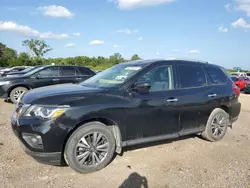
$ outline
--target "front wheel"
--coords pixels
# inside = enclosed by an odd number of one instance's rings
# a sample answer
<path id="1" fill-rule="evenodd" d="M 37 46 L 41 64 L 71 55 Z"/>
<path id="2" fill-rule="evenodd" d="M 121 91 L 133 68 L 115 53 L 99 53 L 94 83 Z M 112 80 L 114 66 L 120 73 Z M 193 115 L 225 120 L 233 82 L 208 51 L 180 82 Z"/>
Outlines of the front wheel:
<path id="1" fill-rule="evenodd" d="M 80 173 L 89 173 L 103 169 L 112 159 L 114 154 L 115 148 L 115 139 L 113 134 L 107 126 L 99 122 L 90 122 L 80 127 L 75 131 L 71 135 L 66 144 L 64 153 L 65 159 L 69 166 L 76 171 Z"/>
<path id="2" fill-rule="evenodd" d="M 229 115 L 223 109 L 217 108 L 211 113 L 211 114 L 207 122 L 206 128 L 204 132 L 202 132 L 202 137 L 207 140 L 213 142 L 221 140 L 225 135 L 229 124 Z"/>
<path id="3" fill-rule="evenodd" d="M 28 91 L 28 89 L 24 87 L 17 87 L 13 89 L 12 89 L 9 96 L 11 102 L 15 104 L 17 103 L 20 97 L 20 96 Z"/>

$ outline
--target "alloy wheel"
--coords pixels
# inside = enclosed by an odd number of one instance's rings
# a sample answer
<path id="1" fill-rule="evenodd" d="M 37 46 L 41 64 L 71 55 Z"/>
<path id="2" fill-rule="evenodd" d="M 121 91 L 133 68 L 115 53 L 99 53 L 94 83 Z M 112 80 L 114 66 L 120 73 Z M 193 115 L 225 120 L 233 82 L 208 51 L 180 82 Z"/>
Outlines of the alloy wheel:
<path id="1" fill-rule="evenodd" d="M 20 90 L 16 90 L 13 96 L 16 101 L 18 101 L 19 97 L 26 91 Z"/>
<path id="2" fill-rule="evenodd" d="M 89 133 L 81 138 L 77 144 L 76 147 L 76 159 L 79 164 L 85 166 L 95 166 L 100 164 L 107 156 L 109 149 L 109 143 L 107 138 L 102 133 L 96 132 L 92 132 L 94 133 Z"/>
<path id="3" fill-rule="evenodd" d="M 212 122 L 212 126 L 211 127 L 213 136 L 217 138 L 218 137 L 219 137 L 224 134 L 225 130 L 226 132 L 227 121 L 226 117 L 222 114 L 219 114 L 215 116 Z"/>

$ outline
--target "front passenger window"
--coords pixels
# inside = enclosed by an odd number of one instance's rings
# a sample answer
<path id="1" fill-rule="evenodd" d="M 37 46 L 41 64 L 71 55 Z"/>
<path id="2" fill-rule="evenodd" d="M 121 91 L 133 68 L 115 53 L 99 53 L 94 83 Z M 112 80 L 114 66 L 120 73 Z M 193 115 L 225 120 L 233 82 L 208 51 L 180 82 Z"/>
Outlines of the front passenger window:
<path id="1" fill-rule="evenodd" d="M 59 71 L 58 67 L 51 67 L 44 69 L 38 72 L 37 75 L 37 76 L 42 77 L 58 77 L 59 75 Z"/>
<path id="2" fill-rule="evenodd" d="M 169 65 L 164 65 L 166 66 L 161 66 L 153 69 L 148 72 L 138 80 L 141 81 L 145 81 L 150 83 L 151 85 L 149 92 L 162 91 L 170 90 L 173 89 L 173 84 L 172 67 Z"/>

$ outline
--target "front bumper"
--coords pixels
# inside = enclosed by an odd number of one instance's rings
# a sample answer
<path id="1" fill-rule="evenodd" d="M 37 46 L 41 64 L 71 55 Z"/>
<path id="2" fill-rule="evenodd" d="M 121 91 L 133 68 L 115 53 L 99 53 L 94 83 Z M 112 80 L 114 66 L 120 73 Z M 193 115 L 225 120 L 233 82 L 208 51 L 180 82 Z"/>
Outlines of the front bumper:
<path id="1" fill-rule="evenodd" d="M 67 128 L 67 126 L 63 125 L 61 121 L 45 121 L 41 122 L 40 120 L 30 119 L 18 118 L 14 111 L 11 121 L 12 129 L 15 135 L 18 139 L 20 143 L 26 154 L 30 155 L 32 157 L 37 161 L 44 164 L 57 165 L 64 165 L 65 163 L 62 153 L 64 148 L 64 144 L 66 140 L 68 134 L 71 129 Z M 42 139 L 42 148 L 35 148 L 24 138 L 23 134 L 39 135 Z"/>
<path id="2" fill-rule="evenodd" d="M 64 160 L 62 158 L 62 153 L 60 152 L 44 153 L 40 152 L 36 152 L 32 151 L 25 146 L 21 141 L 20 144 L 25 152 L 25 153 L 29 155 L 33 158 L 38 162 L 43 164 L 56 165 L 62 165 L 64 164 Z"/>

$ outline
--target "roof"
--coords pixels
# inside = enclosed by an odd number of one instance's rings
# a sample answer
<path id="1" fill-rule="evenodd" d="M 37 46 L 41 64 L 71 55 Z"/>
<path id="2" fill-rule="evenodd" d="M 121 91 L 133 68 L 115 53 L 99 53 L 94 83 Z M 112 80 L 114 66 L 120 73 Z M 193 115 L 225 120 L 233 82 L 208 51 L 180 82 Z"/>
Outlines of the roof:
<path id="1" fill-rule="evenodd" d="M 155 63 L 164 61 L 165 62 L 173 62 L 171 63 L 184 62 L 194 63 L 198 64 L 203 63 L 209 64 L 208 63 L 207 61 L 196 60 L 184 59 L 152 59 L 150 60 L 141 60 L 131 61 L 123 63 L 121 64 L 129 65 L 127 64 L 132 65 L 147 65 Z M 213 65 L 212 63 L 211 65 Z M 216 64 L 215 66 L 217 66 Z"/>

